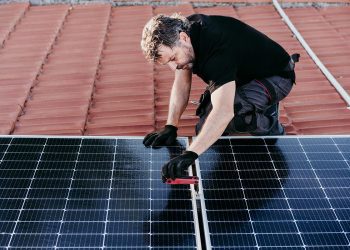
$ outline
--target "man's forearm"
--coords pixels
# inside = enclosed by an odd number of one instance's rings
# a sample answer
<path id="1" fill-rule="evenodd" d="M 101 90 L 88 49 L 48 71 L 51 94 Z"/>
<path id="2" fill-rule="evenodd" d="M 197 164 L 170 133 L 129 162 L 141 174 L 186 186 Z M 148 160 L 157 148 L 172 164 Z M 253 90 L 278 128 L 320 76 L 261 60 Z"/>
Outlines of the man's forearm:
<path id="1" fill-rule="evenodd" d="M 169 110 L 167 122 L 166 124 L 175 126 L 177 127 L 181 116 L 184 111 L 186 107 L 185 105 L 179 103 L 175 104 L 176 103 L 170 103 L 169 106 Z"/>
<path id="2" fill-rule="evenodd" d="M 233 106 L 235 94 L 235 88 L 236 86 L 234 81 L 231 81 L 218 88 L 213 94 L 212 92 L 211 99 L 213 108 L 206 120 L 197 138 L 193 142 L 190 146 L 188 150 L 196 153 L 199 155 L 209 148 L 222 134 L 227 126 L 234 116 L 234 111 Z"/>
<path id="3" fill-rule="evenodd" d="M 233 118 L 233 114 L 229 116 L 227 113 L 223 112 L 216 111 L 212 111 L 207 118 L 199 134 L 192 143 L 188 149 L 189 151 L 193 151 L 199 155 L 208 149 L 212 144 L 216 142 L 219 137 L 221 136 L 228 124 Z"/>
<path id="4" fill-rule="evenodd" d="M 168 115 L 167 124 L 174 125 L 172 126 L 177 126 L 180 118 L 182 114 L 186 108 L 188 103 L 190 91 L 190 84 L 186 86 L 187 85 L 183 86 L 185 85 L 180 86 L 175 83 L 174 84 L 172 88 L 170 100 L 169 105 L 169 111 Z"/>

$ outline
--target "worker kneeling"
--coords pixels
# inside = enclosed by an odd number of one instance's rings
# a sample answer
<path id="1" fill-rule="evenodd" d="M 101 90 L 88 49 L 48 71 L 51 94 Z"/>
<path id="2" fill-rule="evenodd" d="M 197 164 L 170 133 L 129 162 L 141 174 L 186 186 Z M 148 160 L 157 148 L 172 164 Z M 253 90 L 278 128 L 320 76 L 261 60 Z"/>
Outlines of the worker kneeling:
<path id="1" fill-rule="evenodd" d="M 153 18 L 144 26 L 141 43 L 141 47 L 147 59 L 160 64 L 167 65 L 175 72 L 175 77 L 171 92 L 167 123 L 163 129 L 149 134 L 144 138 L 143 145 L 154 147 L 172 145 L 176 140 L 178 122 L 188 103 L 190 94 L 192 79 L 192 73 L 198 75 L 207 85 L 206 91 L 202 94 L 196 113 L 200 118 L 196 128 L 197 137 L 183 154 L 174 158 L 164 165 L 162 172 L 164 178 L 173 178 L 180 177 L 187 168 L 202 153 L 206 150 L 222 135 L 228 135 L 234 133 L 249 133 L 253 135 L 284 135 L 285 131 L 279 120 L 278 103 L 289 94 L 295 81 L 294 65 L 299 59 L 299 54 L 289 55 L 280 45 L 252 27 L 234 18 L 222 16 L 211 16 L 196 14 L 186 17 L 175 14 L 171 16 L 158 15 Z"/>

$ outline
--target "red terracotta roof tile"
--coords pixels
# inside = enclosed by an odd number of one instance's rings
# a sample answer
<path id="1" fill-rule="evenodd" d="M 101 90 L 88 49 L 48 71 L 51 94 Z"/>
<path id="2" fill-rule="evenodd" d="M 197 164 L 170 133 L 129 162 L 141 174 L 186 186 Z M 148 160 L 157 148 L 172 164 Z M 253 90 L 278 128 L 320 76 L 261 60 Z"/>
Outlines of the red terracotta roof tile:
<path id="1" fill-rule="evenodd" d="M 205 2 L 224 3 L 238 3 L 240 4 L 245 3 L 250 4 L 265 3 L 269 3 L 272 1 L 268 0 L 244 0 L 246 1 L 240 0 L 216 0 L 210 1 L 196 0 L 192 0 L 194 1 L 190 1 L 195 3 L 198 2 L 202 3 Z M 183 0 L 183 2 L 187 2 L 184 0 Z"/>
<path id="2" fill-rule="evenodd" d="M 180 4 L 173 6 L 156 6 L 154 10 L 154 14 L 165 14 L 169 15 L 175 13 L 179 13 L 182 15 L 187 16 L 193 14 L 194 14 L 193 8 L 191 4 L 185 3 L 184 4 Z"/>
<path id="3" fill-rule="evenodd" d="M 344 27 L 344 23 L 348 23 L 350 19 L 350 7 L 332 7 L 325 10 L 312 7 L 307 8 L 286 9 L 286 12 L 289 16 L 306 41 L 329 70 L 334 76 L 343 86 L 343 87 L 349 91 L 350 83 L 344 80 L 344 77 L 350 77 L 350 73 L 348 69 L 350 68 L 350 46 L 348 41 L 349 29 Z M 329 13 L 333 13 L 333 15 L 329 15 Z"/>
<path id="4" fill-rule="evenodd" d="M 242 4 L 240 5 L 249 4 L 264 4 L 268 3 L 271 4 L 271 0 L 190 0 L 192 1 L 184 0 L 179 0 L 168 2 L 170 1 L 160 0 L 152 0 L 151 2 L 147 1 L 133 0 L 113 0 L 113 1 L 118 3 L 119 4 L 138 4 L 142 3 L 143 4 L 148 3 L 164 5 L 165 4 L 170 4 L 175 2 L 178 4 L 186 4 L 190 2 L 195 4 L 200 3 L 206 5 L 204 4 L 212 5 L 216 3 L 223 4 Z M 329 3 L 349 3 L 349 0 L 313 0 L 312 3 L 322 3 L 320 4 Z M 309 3 L 309 1 L 303 0 L 279 0 L 280 3 L 301 3 L 305 4 Z"/>
<path id="5" fill-rule="evenodd" d="M 37 124 L 33 126 L 29 126 L 21 127 L 16 128 L 17 132 L 16 134 L 29 135 L 27 134 L 36 135 L 80 135 L 84 132 L 82 131 L 81 130 L 82 124 L 80 123 L 73 123 L 69 117 L 70 121 L 66 124 L 61 122 L 60 123 L 59 125 L 42 125 L 40 126 Z M 57 120 L 62 120 L 62 118 L 61 118 Z M 63 128 L 63 125 L 65 125 L 65 128 Z"/>
<path id="6" fill-rule="evenodd" d="M 193 8 L 191 4 L 185 3 L 174 6 L 133 6 L 112 8 L 108 5 L 75 5 L 70 11 L 68 5 L 33 6 L 28 8 L 28 4 L 0 5 L 0 44 L 4 41 L 5 46 L 0 49 L 1 60 L 0 65 L 0 133 L 7 134 L 12 131 L 16 134 L 111 135 L 141 135 L 163 126 L 167 118 L 169 98 L 174 75 L 168 67 L 155 65 L 146 62 L 140 50 L 140 39 L 143 26 L 151 16 L 160 13 L 170 14 L 176 12 L 186 15 L 197 13 L 228 15 L 238 18 L 262 31 L 285 47 L 289 53 L 299 52 L 303 56 L 297 66 L 297 84 L 291 93 L 281 104 L 281 120 L 286 126 L 288 134 L 342 134 L 350 132 L 350 115 L 343 101 L 283 22 L 272 5 L 241 7 L 226 6 L 222 7 Z M 350 91 L 349 54 L 349 46 L 346 40 L 350 37 L 349 19 L 349 7 L 336 7 L 332 8 L 298 8 L 286 10 L 301 33 L 324 63 L 343 85 L 346 89 Z M 196 105 L 189 103 L 180 122 L 179 135 L 194 135 L 194 126 L 197 121 L 195 114 Z M 206 85 L 198 77 L 194 76 L 190 100 L 198 100 Z M 235 0 L 228 0 L 223 2 L 242 2 Z M 268 2 L 267 0 L 244 2 Z"/>
<path id="7" fill-rule="evenodd" d="M 152 8 L 149 6 L 142 6 L 138 7 L 126 7 L 114 8 L 111 15 L 109 30 L 105 47 L 102 53 L 103 57 L 101 61 L 101 65 L 98 78 L 95 84 L 95 88 L 86 126 L 86 135 L 92 135 L 144 134 L 154 130 L 154 102 L 153 69 L 152 65 L 146 62 L 142 54 L 140 47 L 140 37 L 143 27 L 146 22 L 152 15 Z M 137 18 L 131 18 L 131 15 L 137 15 Z"/>
<path id="8" fill-rule="evenodd" d="M 350 10 L 350 6 L 344 6 L 341 8 L 337 7 L 320 9 L 318 10 L 321 15 L 329 22 L 331 26 L 337 29 L 337 30 L 343 37 L 348 38 L 350 37 L 350 28 L 348 24 L 350 20 L 350 16 L 349 14 Z"/>
<path id="9" fill-rule="evenodd" d="M 60 24 L 56 29 L 60 27 L 62 31 L 57 37 L 47 61 L 44 66 L 37 80 L 36 84 L 32 89 L 22 115 L 19 118 L 14 131 L 15 134 L 32 133 L 39 132 L 43 134 L 65 134 L 73 131 L 77 134 L 83 134 L 85 123 L 96 74 L 106 32 L 111 7 L 107 5 L 101 6 L 76 6 L 72 9 L 64 20 L 60 20 Z M 67 80 L 75 80 L 76 85 L 72 84 L 63 86 L 57 85 L 52 85 L 51 82 L 64 82 Z M 41 13 L 40 9 L 45 7 L 32 7 L 39 19 Z M 91 44 L 83 46 L 75 41 L 83 41 L 88 40 Z M 62 105 L 65 101 L 73 101 L 72 106 Z M 50 12 L 54 12 L 56 9 L 49 5 Z M 41 104 L 43 108 L 32 108 Z M 53 102 L 57 105 L 53 108 L 51 102 Z M 51 108 L 45 109 L 47 103 Z M 70 63 L 65 64 L 67 57 Z M 83 68 L 79 63 L 84 63 Z M 74 58 L 74 63 L 72 63 L 72 58 Z M 52 67 L 50 63 L 55 63 Z"/>
<path id="10" fill-rule="evenodd" d="M 12 31 L 14 30 L 15 26 L 18 22 L 23 16 L 26 10 L 29 6 L 28 2 L 23 4 L 14 4 L 0 5 L 0 47 L 2 46 L 4 42 Z"/>
<path id="11" fill-rule="evenodd" d="M 312 3 L 322 3 L 320 4 L 329 3 L 333 3 L 337 4 L 342 3 L 349 3 L 349 0 L 326 0 L 328 1 L 320 0 L 313 0 Z M 283 3 L 309 3 L 308 1 L 302 0 L 281 0 L 278 2 Z"/>
<path id="12" fill-rule="evenodd" d="M 14 32 L 12 32 L 1 51 L 2 62 L 6 62 L 0 66 L 0 83 L 3 89 L 10 89 L 14 86 L 21 90 L 2 98 L 2 104 L 10 103 L 14 101 L 13 110 L 8 110 L 9 113 L 12 112 L 11 119 L 8 124 L 12 124 L 5 128 L 1 128 L 2 131 L 7 131 L 9 134 L 13 129 L 17 116 L 21 114 L 19 107 L 24 107 L 24 104 L 28 96 L 30 89 L 33 85 L 36 78 L 40 71 L 40 68 L 47 54 L 57 32 L 58 28 L 64 17 L 68 7 L 60 7 L 50 14 L 50 18 L 46 19 L 46 25 L 42 26 L 42 18 L 40 23 L 36 12 L 31 12 L 32 8 L 29 8 L 21 19 L 21 22 L 17 24 Z M 17 68 L 20 61 L 20 69 Z"/>

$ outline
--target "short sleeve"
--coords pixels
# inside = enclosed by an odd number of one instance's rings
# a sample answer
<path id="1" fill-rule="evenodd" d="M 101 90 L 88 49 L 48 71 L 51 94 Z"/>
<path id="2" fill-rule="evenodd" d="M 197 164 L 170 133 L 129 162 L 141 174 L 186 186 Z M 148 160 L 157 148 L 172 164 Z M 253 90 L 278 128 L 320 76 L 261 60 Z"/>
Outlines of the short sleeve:
<path id="1" fill-rule="evenodd" d="M 215 89 L 229 82 L 236 80 L 237 66 L 234 58 L 231 56 L 229 51 L 220 50 L 211 56 L 204 66 L 203 71 L 205 76 L 205 80 L 209 85 L 209 86 L 213 85 Z"/>

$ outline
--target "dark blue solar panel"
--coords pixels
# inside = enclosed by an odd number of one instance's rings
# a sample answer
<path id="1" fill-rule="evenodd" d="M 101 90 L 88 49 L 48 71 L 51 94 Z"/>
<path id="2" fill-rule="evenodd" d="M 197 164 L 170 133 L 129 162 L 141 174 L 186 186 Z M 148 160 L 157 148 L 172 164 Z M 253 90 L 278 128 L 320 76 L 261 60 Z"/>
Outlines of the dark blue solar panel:
<path id="1" fill-rule="evenodd" d="M 212 249 L 219 249 L 299 249 L 350 249 L 350 240 L 350 141 L 348 137 L 341 138 L 323 137 L 286 137 L 282 138 L 225 138 L 219 140 L 207 151 L 199 157 L 197 169 L 201 173 L 202 203 L 203 219 L 207 218 L 208 228 L 206 236 L 210 238 Z"/>
<path id="2" fill-rule="evenodd" d="M 186 140 L 181 139 L 178 146 L 159 149 L 150 149 L 143 146 L 141 138 L 127 139 L 70 138 L 14 138 L 0 138 L 0 248 L 17 249 L 146 249 L 154 248 L 168 249 L 197 249 L 195 224 L 196 225 L 191 191 L 188 185 L 172 187 L 162 183 L 160 173 L 162 165 L 172 157 L 180 154 L 186 145 Z"/>
<path id="3" fill-rule="evenodd" d="M 187 141 L 181 140 L 182 145 L 168 148 L 152 149 L 144 148 L 140 139 L 54 138 L 0 138 L 0 248 L 21 249 L 195 249 L 199 235 L 195 225 L 197 211 L 193 208 L 192 192 L 188 186 L 169 186 L 160 182 L 160 170 L 165 161 L 181 153 Z M 285 137 L 281 138 L 233 138 L 221 139 L 199 158 L 201 181 L 202 214 L 204 221 L 199 226 L 205 229 L 207 240 L 201 241 L 210 244 L 206 248 L 225 249 L 350 249 L 350 139 L 346 137 Z"/>

